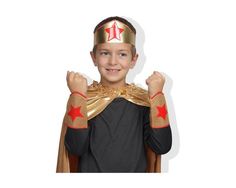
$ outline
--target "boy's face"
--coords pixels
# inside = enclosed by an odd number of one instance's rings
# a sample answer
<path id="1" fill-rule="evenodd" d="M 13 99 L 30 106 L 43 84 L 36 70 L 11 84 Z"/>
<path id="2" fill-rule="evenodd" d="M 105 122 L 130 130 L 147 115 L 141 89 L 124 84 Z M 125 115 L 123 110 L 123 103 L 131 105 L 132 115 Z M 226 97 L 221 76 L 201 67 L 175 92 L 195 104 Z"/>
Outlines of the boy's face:
<path id="1" fill-rule="evenodd" d="M 93 60 L 95 66 L 97 66 L 101 76 L 101 81 L 104 85 L 109 86 L 113 86 L 117 87 L 125 85 L 125 82 L 126 76 L 129 70 L 133 68 L 137 60 L 138 56 L 137 54 L 132 57 L 131 46 L 132 48 L 131 44 L 121 43 L 102 43 L 104 44 L 99 44 L 96 49 L 96 53 L 91 52 L 91 56 Z"/>

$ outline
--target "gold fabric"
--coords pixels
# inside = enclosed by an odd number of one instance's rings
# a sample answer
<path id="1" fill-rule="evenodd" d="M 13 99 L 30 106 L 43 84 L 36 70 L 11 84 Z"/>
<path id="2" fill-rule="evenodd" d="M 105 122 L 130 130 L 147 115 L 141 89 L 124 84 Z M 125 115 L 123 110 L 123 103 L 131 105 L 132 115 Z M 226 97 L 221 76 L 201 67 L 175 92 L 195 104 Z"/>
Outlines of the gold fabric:
<path id="1" fill-rule="evenodd" d="M 93 84 L 88 87 L 87 98 L 87 112 L 88 120 L 91 119 L 103 111 L 107 106 L 109 104 L 117 97 L 122 97 L 131 102 L 138 105 L 150 107 L 150 102 L 149 97 L 147 91 L 132 84 L 128 84 L 122 88 L 116 89 L 111 88 L 102 86 L 99 82 L 94 81 Z M 65 126 L 65 117 L 64 119 L 61 134 L 59 146 L 58 158 L 57 163 L 57 172 L 73 172 L 77 170 L 72 168 L 71 164 L 77 164 L 76 159 L 77 161 L 78 157 L 74 157 L 69 155 L 64 145 L 64 139 L 66 132 L 67 126 Z M 151 149 L 147 147 L 147 162 L 148 160 L 147 172 L 160 172 L 161 160 L 160 155 L 156 155 Z"/>
<path id="2" fill-rule="evenodd" d="M 150 104 L 148 95 L 146 91 L 138 87 L 133 84 L 127 84 L 127 85 L 123 87 L 118 89 L 114 89 L 109 87 L 105 87 L 98 83 L 98 82 L 94 81 L 92 85 L 88 87 L 88 98 L 87 105 L 88 115 L 88 119 L 91 119 L 103 111 L 109 103 L 111 103 L 114 99 L 118 97 L 122 97 L 131 102 L 138 105 L 150 107 Z"/>
<path id="3" fill-rule="evenodd" d="M 117 20 L 113 20 L 103 25 L 99 28 L 98 28 L 94 34 L 94 45 L 100 44 L 103 43 L 128 43 L 133 45 L 134 47 L 135 45 L 135 34 L 128 26 L 121 22 Z"/>

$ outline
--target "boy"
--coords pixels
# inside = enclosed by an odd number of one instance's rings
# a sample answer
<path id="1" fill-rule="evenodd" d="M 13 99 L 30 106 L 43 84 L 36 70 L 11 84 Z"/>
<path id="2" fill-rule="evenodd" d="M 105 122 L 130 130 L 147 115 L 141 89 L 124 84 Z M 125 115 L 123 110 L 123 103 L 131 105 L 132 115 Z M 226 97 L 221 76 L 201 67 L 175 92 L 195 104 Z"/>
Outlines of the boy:
<path id="1" fill-rule="evenodd" d="M 92 85 L 87 86 L 87 79 L 78 73 L 67 72 L 67 83 L 71 93 L 67 106 L 67 110 L 64 118 L 61 135 L 57 168 L 57 172 L 160 172 L 160 155 L 168 152 L 171 148 L 172 140 L 165 100 L 162 90 L 164 85 L 165 79 L 160 73 L 155 71 L 146 81 L 148 88 L 148 92 L 134 85 L 126 83 L 126 76 L 129 70 L 135 66 L 138 57 L 135 47 L 135 40 L 136 30 L 128 21 L 120 17 L 109 17 L 101 22 L 95 27 L 94 34 L 94 47 L 91 55 L 94 65 L 96 65 L 101 76 L 100 83 L 94 81 Z"/>

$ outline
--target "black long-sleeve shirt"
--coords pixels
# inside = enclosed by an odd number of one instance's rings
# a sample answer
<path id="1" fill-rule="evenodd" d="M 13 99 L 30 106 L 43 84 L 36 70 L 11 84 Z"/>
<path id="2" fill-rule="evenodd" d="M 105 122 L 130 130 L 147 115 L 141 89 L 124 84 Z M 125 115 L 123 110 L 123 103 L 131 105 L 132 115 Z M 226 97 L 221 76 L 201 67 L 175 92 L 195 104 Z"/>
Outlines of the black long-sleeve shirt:
<path id="1" fill-rule="evenodd" d="M 147 144 L 155 153 L 160 154 L 166 153 L 170 150 L 172 142 L 171 130 L 169 126 L 162 128 L 155 129 L 150 127 L 150 118 L 149 120 L 150 108 L 134 104 L 122 98 L 115 98 L 106 108 L 106 109 L 88 122 L 89 128 L 85 129 L 74 129 L 68 128 L 65 137 L 65 146 L 70 153 L 80 156 L 79 165 L 79 172 L 145 172 L 147 164 L 145 145 Z"/>

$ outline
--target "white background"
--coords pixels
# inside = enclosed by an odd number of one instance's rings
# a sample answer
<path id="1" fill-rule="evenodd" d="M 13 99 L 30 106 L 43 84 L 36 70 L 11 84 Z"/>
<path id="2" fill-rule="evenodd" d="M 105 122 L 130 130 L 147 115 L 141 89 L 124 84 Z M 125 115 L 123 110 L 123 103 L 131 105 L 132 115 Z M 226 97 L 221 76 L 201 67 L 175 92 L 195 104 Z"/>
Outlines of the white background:
<path id="1" fill-rule="evenodd" d="M 236 167 L 235 140 L 235 113 L 236 99 L 235 83 L 236 78 L 234 65 L 236 61 L 236 7 L 233 1 L 224 0 L 172 1 L 129 1 L 125 0 L 113 1 L 100 0 L 96 1 L 89 0 L 83 1 L 54 1 L 50 0 L 32 1 L 8 1 L 0 2 L 0 136 L 0 184 L 5 184 L 4 187 L 43 187 L 47 186 L 60 187 L 96 187 L 100 185 L 104 187 L 150 186 L 161 187 L 186 186 L 194 187 L 211 186 L 231 187 L 235 186 L 234 176 Z M 146 88 L 145 79 L 155 70 L 162 72 L 167 78 L 165 89 L 173 135 L 173 146 L 171 151 L 163 157 L 163 172 L 167 172 L 160 175 L 152 174 L 55 174 L 59 135 L 69 93 L 67 88 L 65 78 L 67 70 L 78 71 L 86 75 L 89 80 L 99 80 L 99 75 L 90 58 L 89 52 L 92 48 L 93 40 L 93 30 L 97 23 L 108 16 L 125 16 L 137 29 L 137 46 L 140 58 L 135 69 L 131 71 L 128 80 Z"/>

